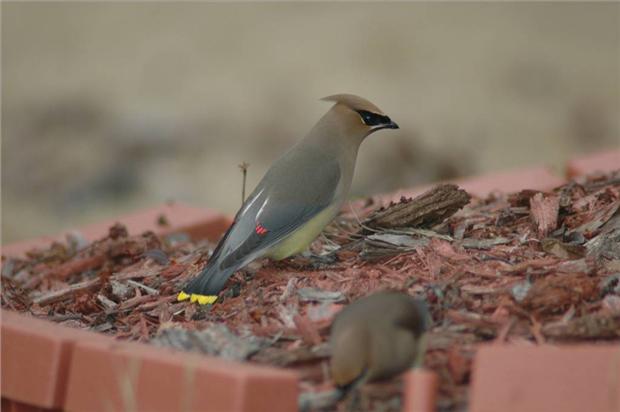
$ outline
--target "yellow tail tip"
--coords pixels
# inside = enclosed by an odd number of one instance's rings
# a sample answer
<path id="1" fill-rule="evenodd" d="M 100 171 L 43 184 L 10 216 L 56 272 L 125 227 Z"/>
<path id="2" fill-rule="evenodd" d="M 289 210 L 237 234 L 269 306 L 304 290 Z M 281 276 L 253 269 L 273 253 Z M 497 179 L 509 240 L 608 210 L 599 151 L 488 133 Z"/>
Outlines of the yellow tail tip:
<path id="1" fill-rule="evenodd" d="M 218 296 L 214 295 L 204 295 L 192 294 L 191 296 L 191 300 L 192 302 L 196 302 L 200 305 L 212 304 L 216 302 Z"/>
<path id="2" fill-rule="evenodd" d="M 191 303 L 197 303 L 200 305 L 204 305 L 211 304 L 215 303 L 218 297 L 217 295 L 208 295 L 192 294 L 188 294 L 182 291 L 177 295 L 177 301 L 184 301 L 189 299 Z"/>

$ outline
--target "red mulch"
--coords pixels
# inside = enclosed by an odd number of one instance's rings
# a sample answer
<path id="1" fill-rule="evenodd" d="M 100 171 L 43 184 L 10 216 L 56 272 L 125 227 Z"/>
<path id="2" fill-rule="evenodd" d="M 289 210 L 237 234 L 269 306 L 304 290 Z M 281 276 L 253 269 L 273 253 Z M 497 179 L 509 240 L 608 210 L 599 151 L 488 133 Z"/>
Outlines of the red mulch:
<path id="1" fill-rule="evenodd" d="M 124 340 L 148 342 L 175 327 L 192 331 L 215 330 L 213 323 L 223 323 L 244 341 L 259 340 L 255 348 L 240 352 L 249 361 L 296 369 L 300 373 L 302 393 L 330 388 L 327 364 L 329 327 L 334 314 L 348 302 L 381 289 L 395 289 L 425 298 L 431 307 L 435 326 L 429 334 L 429 346 L 425 363 L 440 376 L 439 410 L 460 410 L 465 407 L 471 366 L 476 343 L 486 341 L 541 343 L 620 340 L 620 172 L 575 180 L 549 193 L 528 191 L 476 200 L 425 235 L 396 231 L 397 236 L 415 237 L 425 245 L 407 246 L 373 242 L 361 234 L 360 220 L 381 204 L 381 199 L 367 199 L 353 203 L 358 213 L 344 212 L 312 246 L 313 252 L 331 252 L 332 261 L 318 263 L 312 259 L 297 258 L 279 262 L 264 262 L 235 274 L 217 304 L 208 308 L 175 300 L 180 286 L 200 271 L 214 245 L 206 242 L 192 243 L 182 236 L 162 239 L 150 233 L 129 237 L 121 224 L 111 228 L 109 235 L 77 251 L 75 245 L 55 244 L 48 249 L 32 251 L 26 259 L 2 259 L 2 308 L 25 312 L 69 326 L 93 330 Z M 358 401 L 362 410 L 400 410 L 400 381 L 365 386 Z M 346 410 L 343 401 L 335 409 Z M 220 340 L 226 340 L 228 335 L 217 334 Z"/>

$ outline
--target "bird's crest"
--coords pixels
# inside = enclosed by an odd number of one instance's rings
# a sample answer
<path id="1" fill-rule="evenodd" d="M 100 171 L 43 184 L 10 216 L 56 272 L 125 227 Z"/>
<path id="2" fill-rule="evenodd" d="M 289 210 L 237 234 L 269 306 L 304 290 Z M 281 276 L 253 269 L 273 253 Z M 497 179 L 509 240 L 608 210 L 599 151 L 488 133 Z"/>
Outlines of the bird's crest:
<path id="1" fill-rule="evenodd" d="M 337 94 L 329 96 L 320 99 L 326 101 L 332 101 L 337 103 L 342 104 L 350 108 L 355 111 L 366 111 L 382 115 L 385 115 L 379 108 L 369 101 L 359 96 L 351 94 Z"/>

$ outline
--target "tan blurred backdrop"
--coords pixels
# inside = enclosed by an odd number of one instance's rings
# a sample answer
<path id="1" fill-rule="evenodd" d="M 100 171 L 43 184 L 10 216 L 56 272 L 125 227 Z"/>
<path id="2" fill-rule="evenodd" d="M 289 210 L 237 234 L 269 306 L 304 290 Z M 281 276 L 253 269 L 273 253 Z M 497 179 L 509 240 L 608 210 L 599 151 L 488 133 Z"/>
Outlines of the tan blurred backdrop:
<path id="1" fill-rule="evenodd" d="M 402 126 L 399 131 L 374 134 L 362 147 L 352 195 L 382 192 L 444 178 L 540 164 L 558 168 L 567 157 L 618 145 L 620 102 L 620 3 L 307 3 L 303 4 L 141 3 L 2 3 L 2 234 L 5 242 L 54 232 L 171 199 L 234 213 L 240 202 L 240 173 L 237 164 L 249 161 L 249 190 L 254 186 L 271 162 L 306 132 L 329 106 L 318 98 L 346 91 L 370 98 Z"/>

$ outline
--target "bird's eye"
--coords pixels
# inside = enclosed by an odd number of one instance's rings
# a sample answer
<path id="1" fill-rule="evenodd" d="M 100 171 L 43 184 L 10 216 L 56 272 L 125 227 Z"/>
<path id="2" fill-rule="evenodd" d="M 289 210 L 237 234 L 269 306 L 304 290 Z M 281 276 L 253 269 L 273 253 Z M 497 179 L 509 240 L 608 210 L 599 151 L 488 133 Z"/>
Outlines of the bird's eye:
<path id="1" fill-rule="evenodd" d="M 357 111 L 361 118 L 364 124 L 368 126 L 373 126 L 385 124 L 389 123 L 390 121 L 389 117 L 382 115 L 363 110 Z"/>

